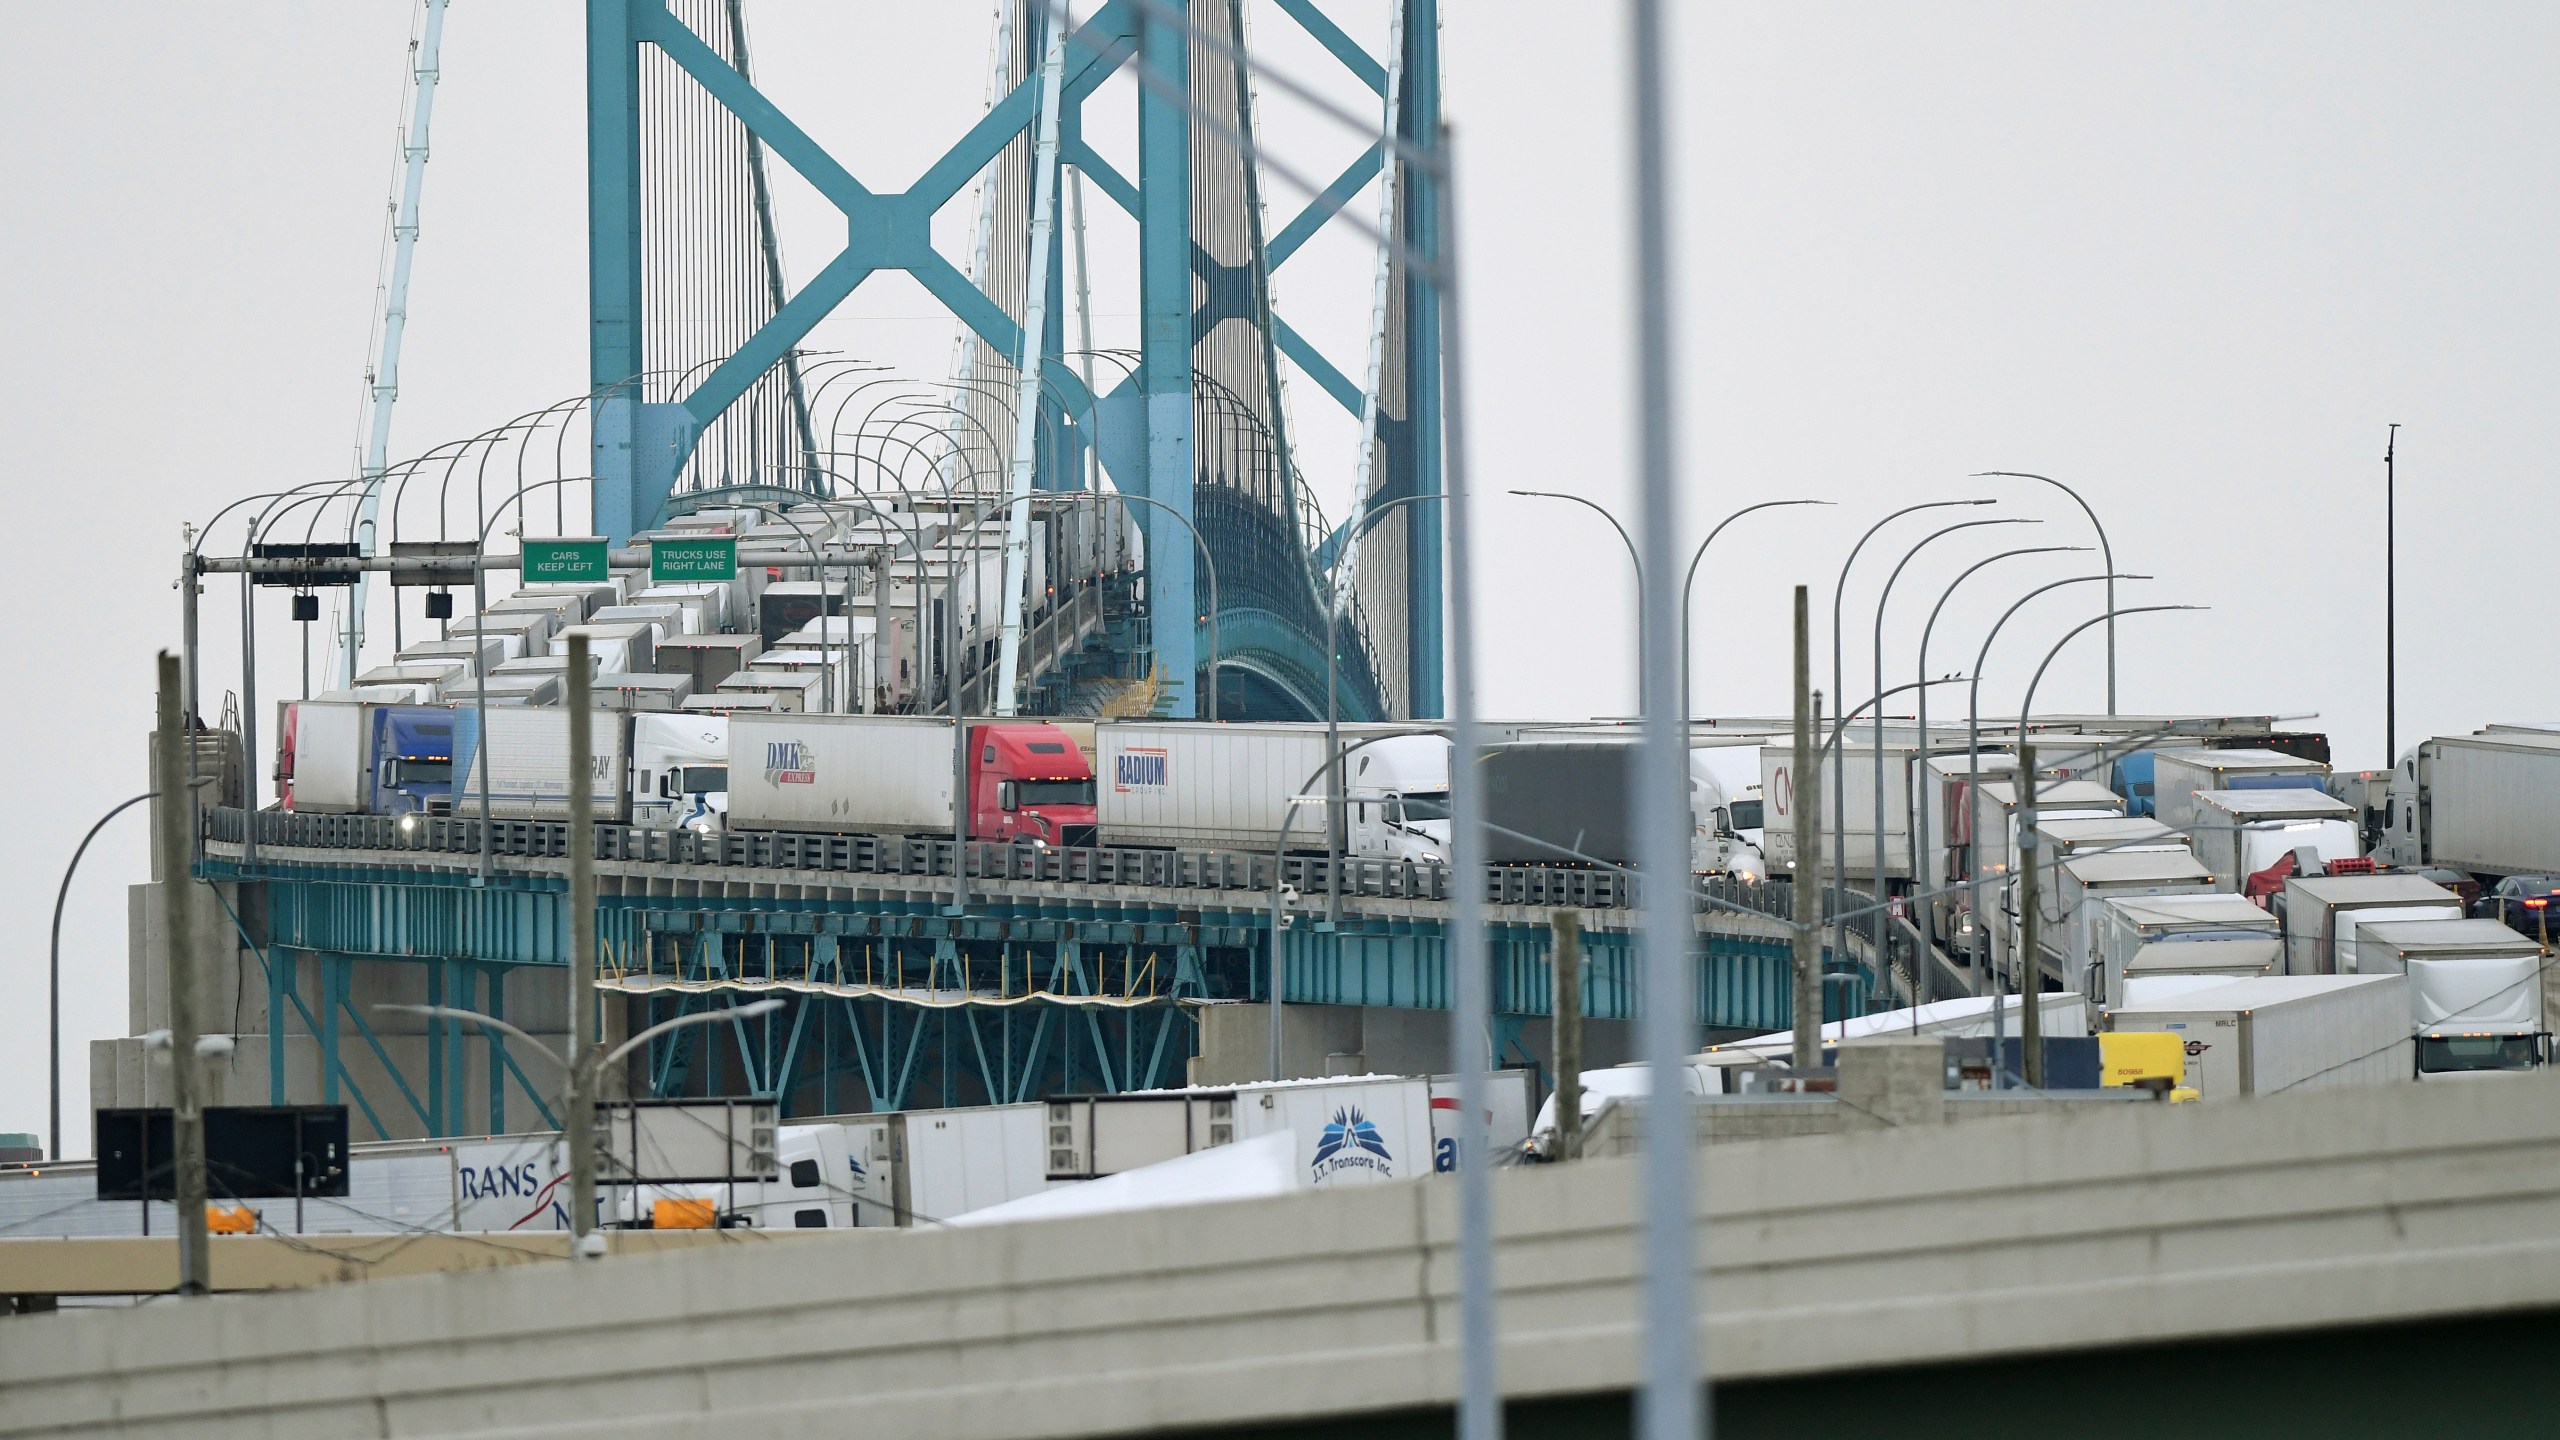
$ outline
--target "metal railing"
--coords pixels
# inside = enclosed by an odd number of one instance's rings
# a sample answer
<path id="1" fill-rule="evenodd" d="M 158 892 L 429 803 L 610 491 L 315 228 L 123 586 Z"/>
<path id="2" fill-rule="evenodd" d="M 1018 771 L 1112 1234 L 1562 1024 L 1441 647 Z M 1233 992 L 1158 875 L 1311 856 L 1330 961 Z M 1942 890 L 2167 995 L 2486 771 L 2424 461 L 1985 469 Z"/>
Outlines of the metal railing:
<path id="1" fill-rule="evenodd" d="M 717 833 L 598 824 L 596 854 L 600 861 L 931 878 L 951 875 L 955 845 L 946 838 L 752 831 Z M 990 880 L 1267 894 L 1274 882 L 1273 855 L 1255 852 L 1090 847 L 1050 848 L 1002 842 L 971 842 L 963 847 L 969 875 Z M 237 846 L 253 822 L 259 851 L 360 851 L 478 854 L 481 822 L 475 817 L 306 814 L 219 807 L 204 811 L 207 841 Z M 1336 875 L 1321 854 L 1280 857 L 1279 883 L 1305 894 L 1323 894 L 1337 879 L 1344 896 L 1432 901 L 1449 898 L 1448 868 L 1409 860 L 1345 857 Z M 1487 900 L 1498 905 L 1622 909 L 1635 903 L 1633 878 L 1615 870 L 1573 867 L 1486 867 Z M 567 852 L 567 821 L 498 819 L 490 821 L 490 851 L 500 857 L 563 858 Z M 1700 883 L 1706 893 L 1729 904 L 1782 917 L 1785 903 L 1766 886 L 1719 876 Z"/>

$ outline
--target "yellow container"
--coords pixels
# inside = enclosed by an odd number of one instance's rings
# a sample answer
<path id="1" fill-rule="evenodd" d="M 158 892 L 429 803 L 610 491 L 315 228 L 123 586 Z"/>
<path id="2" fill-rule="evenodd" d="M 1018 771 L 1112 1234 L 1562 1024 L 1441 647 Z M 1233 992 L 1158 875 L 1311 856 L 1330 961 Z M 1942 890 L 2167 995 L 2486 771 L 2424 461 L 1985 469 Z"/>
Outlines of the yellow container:
<path id="1" fill-rule="evenodd" d="M 259 1213 L 246 1207 L 227 1207 L 209 1204 L 207 1208 L 207 1229 L 210 1234 L 254 1234 L 258 1228 Z"/>
<path id="2" fill-rule="evenodd" d="M 2100 1034 L 2101 1082 L 2104 1087 L 2140 1086 L 2157 1089 L 2178 1089 L 2184 1081 L 2184 1037 L 2170 1032 L 2104 1032 Z"/>
<path id="3" fill-rule="evenodd" d="M 653 1209 L 652 1224 L 655 1229 L 716 1229 L 716 1206 L 712 1199 L 669 1198 L 656 1200 Z"/>

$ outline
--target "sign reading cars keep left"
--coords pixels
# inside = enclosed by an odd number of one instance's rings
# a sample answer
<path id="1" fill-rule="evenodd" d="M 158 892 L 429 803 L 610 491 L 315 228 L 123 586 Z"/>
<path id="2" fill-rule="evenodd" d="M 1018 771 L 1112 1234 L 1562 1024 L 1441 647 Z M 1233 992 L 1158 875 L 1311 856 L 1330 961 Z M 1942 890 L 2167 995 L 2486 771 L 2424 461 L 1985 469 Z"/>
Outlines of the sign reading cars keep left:
<path id="1" fill-rule="evenodd" d="M 583 538 L 525 538 L 521 543 L 520 576 L 525 584 L 603 583 L 609 580 L 608 542 L 602 537 Z"/>

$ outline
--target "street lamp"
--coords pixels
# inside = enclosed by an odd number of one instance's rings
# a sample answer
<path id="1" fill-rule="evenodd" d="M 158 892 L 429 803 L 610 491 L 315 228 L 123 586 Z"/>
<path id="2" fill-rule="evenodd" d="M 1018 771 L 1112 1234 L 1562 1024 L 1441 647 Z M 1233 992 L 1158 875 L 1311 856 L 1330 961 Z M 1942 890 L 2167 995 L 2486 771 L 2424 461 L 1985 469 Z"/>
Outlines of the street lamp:
<path id="1" fill-rule="evenodd" d="M 1975 563 L 1952 580 L 1932 609 L 1922 632 L 1915 675 L 1924 677 L 1928 674 L 1927 650 L 1937 620 L 1956 590 L 1973 574 L 2002 560 L 2040 553 L 2085 552 L 2088 547 L 2068 546 L 2050 546 L 2015 549 L 1997 554 Z M 1934 890 L 1936 878 L 1921 871 L 1921 856 L 1935 851 L 1935 845 L 1923 848 L 1928 822 L 1928 794 L 1932 779 L 1924 756 L 1922 783 L 1914 787 L 1910 831 L 1914 849 L 1915 879 L 1920 890 Z M 1918 725 L 1924 743 L 1928 734 L 1927 691 L 1923 689 L 1918 698 Z M 1914 995 L 1913 1027 L 1917 1026 L 1916 1006 L 1926 1003 L 1925 995 Z M 1934 926 L 1924 918 L 1923 933 L 1934 943 Z"/>
<path id="2" fill-rule="evenodd" d="M 415 1014 L 423 1017 L 466 1021 L 518 1038 L 567 1073 L 568 1087 L 563 1109 L 579 1102 L 581 1096 L 592 1105 L 598 1077 L 620 1060 L 661 1035 L 691 1025 L 743 1020 L 784 1008 L 782 999 L 770 997 L 716 1011 L 706 1010 L 680 1016 L 642 1030 L 608 1052 L 564 1056 L 528 1032 L 504 1020 L 477 1011 L 437 1005 L 378 1004 L 372 1007 L 377 1011 Z M 594 1147 L 571 1145 L 569 1162 L 573 1177 L 571 1194 L 585 1199 L 570 1206 L 573 1258 L 587 1257 L 581 1243 L 593 1231 Z M 592 995 L 573 997 L 572 1004 L 592 1003 Z"/>
<path id="3" fill-rule="evenodd" d="M 2042 985 L 2040 921 L 2041 898 L 2037 893 L 2037 879 L 2044 865 L 2037 828 L 2036 801 L 2038 779 L 2032 766 L 2023 766 L 2023 788 L 2018 791 L 2019 873 L 2021 919 L 2018 985 L 2022 1001 L 2020 1029 L 2024 1078 L 2029 1087 L 2041 1087 L 2044 1081 L 2040 1003 Z M 2020 754 L 2031 754 L 2033 746 L 2024 739 L 2031 718 L 2034 694 L 2050 664 L 2075 637 L 2102 623 L 2110 626 L 2121 615 L 2205 608 L 2191 605 L 2156 605 L 2119 609 L 2111 606 L 2106 612 L 2071 629 L 2058 639 L 2033 673 L 2019 713 Z M 1994 1021 L 1995 1055 L 2005 1048 L 2005 1017 L 2001 997 L 1995 989 Z"/>
<path id="4" fill-rule="evenodd" d="M 131 807 L 157 797 L 158 791 L 150 791 L 124 800 L 101 815 L 79 842 L 63 875 L 52 917 L 49 978 L 49 1074 L 50 1086 L 49 1139 L 50 1158 L 59 1161 L 62 1157 L 61 1084 L 60 939 L 63 912 L 70 883 L 87 848 L 108 822 Z M 202 777 L 189 782 L 198 787 L 213 783 L 215 777 Z M 162 877 L 165 884 L 184 883 L 177 877 Z M 163 744 L 177 737 L 162 736 Z"/>
<path id="5" fill-rule="evenodd" d="M 1884 718 L 1881 704 L 1871 716 L 1873 799 L 1870 834 L 1874 902 L 1880 906 L 1886 899 L 1887 882 L 1883 828 L 1885 811 Z M 1896 565 L 1878 595 L 1872 639 L 1873 681 L 1876 693 L 1883 693 L 1883 622 L 1892 589 L 1907 566 L 1930 544 L 1957 531 L 1994 525 L 2042 523 L 2026 517 L 2004 517 L 1985 520 L 1966 521 L 1940 529 L 1917 542 Z M 1871 954 L 1877 959 L 1880 981 L 1885 939 L 1884 915 L 1878 911 L 1872 919 Z M 1924 761 L 1928 753 L 1928 736 L 1924 725 L 1918 735 L 1918 750 Z M 1911 836 L 1916 867 L 1918 836 Z M 1915 990 L 1921 967 L 1914 965 Z M 1845 787 L 1845 763 L 1838 773 Z"/>
<path id="6" fill-rule="evenodd" d="M 1832 506 L 1838 502 L 1824 500 L 1782 500 L 1757 503 L 1733 512 L 1717 524 L 1695 550 L 1686 572 L 1681 599 L 1681 707 L 1684 724 L 1693 717 L 1691 693 L 1691 651 L 1690 632 L 1691 596 L 1700 563 L 1708 549 L 1727 526 L 1749 514 L 1766 509 L 1807 505 Z"/>
<path id="7" fill-rule="evenodd" d="M 2009 619 L 2034 598 L 2053 590 L 2078 583 L 2111 583 L 2117 579 L 2149 579 L 2149 576 L 2123 575 L 2110 571 L 2098 574 L 2070 577 L 2040 586 L 2019 597 L 1991 626 L 1978 652 L 1969 693 L 1967 789 L 1968 803 L 1974 810 L 1971 849 L 1968 859 L 1968 900 L 1974 980 L 1978 991 L 1987 972 L 1986 925 L 1982 904 L 1983 844 L 1980 820 L 1980 738 L 1979 683 L 1992 644 Z M 1996 1037 L 2006 1032 L 1994 979 L 1994 1024 Z"/>
<path id="8" fill-rule="evenodd" d="M 1637 548 L 1625 528 L 1610 511 L 1596 502 L 1578 495 L 1540 490 L 1512 489 L 1508 493 L 1516 496 L 1560 499 L 1581 505 L 1600 515 L 1615 531 L 1628 553 L 1638 589 L 1636 652 L 1638 659 L 1638 692 L 1641 696 L 1644 645 L 1642 604 L 1642 562 Z"/>
<path id="9" fill-rule="evenodd" d="M 1832 614 L 1834 683 L 1831 693 L 1836 699 L 1846 694 L 1841 623 L 1846 581 L 1866 543 L 1896 519 L 1925 509 L 1991 505 L 1997 502 L 1991 498 L 1917 503 L 1891 512 L 1870 526 L 1848 553 L 1836 582 Z M 1833 804 L 1833 855 L 1831 890 L 1834 919 L 1834 954 L 1847 956 L 1847 928 L 1845 919 L 1846 821 L 1844 784 L 1829 787 Z"/>
<path id="10" fill-rule="evenodd" d="M 2100 543 L 2103 570 L 2113 572 L 2111 544 L 2094 511 L 2075 489 L 2052 477 L 2026 472 L 1978 472 L 1977 477 L 2026 478 L 2051 485 L 2071 498 L 2089 520 Z M 2116 612 L 2113 584 L 2111 579 L 2106 595 L 2107 614 L 2107 713 L 2111 718 L 2117 714 L 2117 655 L 2114 619 Z"/>
<path id="11" fill-rule="evenodd" d="M 1344 782 L 1339 763 L 1341 753 L 1338 714 L 1338 663 L 1341 584 L 1337 581 L 1326 586 L 1327 730 L 1328 754 L 1336 757 L 1327 774 L 1327 922 L 1340 923 L 1339 871 L 1344 848 Z M 1355 552 L 1357 539 L 1389 513 L 1405 505 L 1444 499 L 1440 494 L 1414 494 L 1367 510 L 1352 521 L 1336 559 Z"/>

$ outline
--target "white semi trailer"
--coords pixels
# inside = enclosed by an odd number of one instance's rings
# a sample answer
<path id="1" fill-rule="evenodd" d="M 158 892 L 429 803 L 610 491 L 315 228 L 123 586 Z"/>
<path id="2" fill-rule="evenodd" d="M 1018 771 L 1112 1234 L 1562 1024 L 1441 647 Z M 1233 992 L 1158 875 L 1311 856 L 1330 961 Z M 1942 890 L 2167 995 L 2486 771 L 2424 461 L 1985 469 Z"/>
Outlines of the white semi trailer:
<path id="1" fill-rule="evenodd" d="M 2402 756 L 2390 782 L 2388 813 L 2378 857 L 2397 865 L 2450 867 L 2483 877 L 2560 873 L 2560 829 L 2550 822 L 2560 811 L 2560 733 L 2495 729 L 2474 735 L 2430 738 Z"/>
<path id="2" fill-rule="evenodd" d="M 2398 975 L 2317 975 L 2228 980 L 2165 999 L 2137 1001 L 2107 1009 L 2100 1028 L 2115 1032 L 2167 1032 L 2184 1040 L 2188 1083 L 2208 1101 L 2345 1085 L 2387 1083 L 2408 1078 L 2413 1072 L 2408 979 Z"/>

